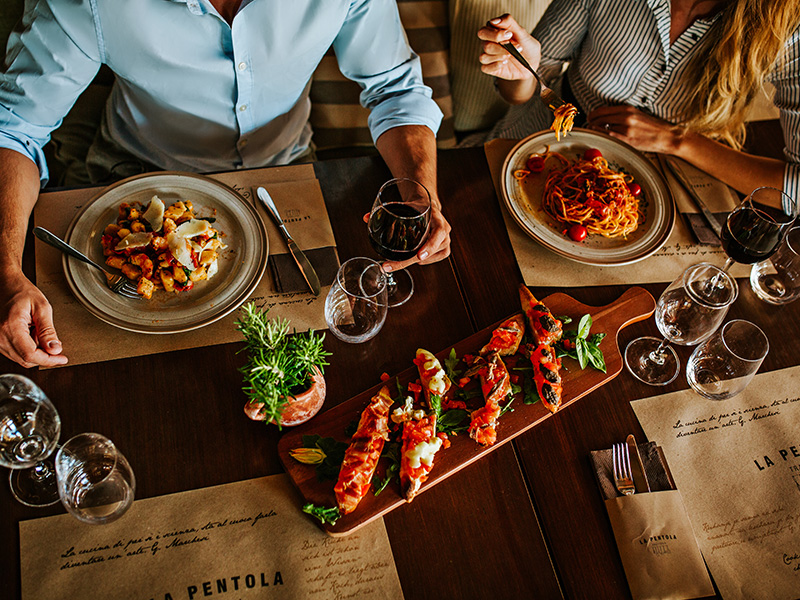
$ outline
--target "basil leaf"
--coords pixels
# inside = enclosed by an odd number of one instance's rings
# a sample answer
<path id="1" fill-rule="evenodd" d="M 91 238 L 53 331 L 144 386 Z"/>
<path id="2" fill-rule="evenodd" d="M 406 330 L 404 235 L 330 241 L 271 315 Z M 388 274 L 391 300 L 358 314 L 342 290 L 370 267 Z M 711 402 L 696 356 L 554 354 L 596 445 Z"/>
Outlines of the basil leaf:
<path id="1" fill-rule="evenodd" d="M 580 365 L 581 369 L 585 369 L 588 363 L 586 344 L 585 340 L 581 338 L 576 340 L 576 348 L 578 360 Z"/>
<path id="2" fill-rule="evenodd" d="M 606 367 L 604 357 L 602 351 L 595 345 L 587 345 L 588 357 L 589 361 L 594 367 L 596 369 L 606 373 Z"/>
<path id="3" fill-rule="evenodd" d="M 590 314 L 585 314 L 580 320 L 578 327 L 577 338 L 579 339 L 583 339 L 587 338 L 590 329 L 592 324 L 592 319 Z"/>
<path id="4" fill-rule="evenodd" d="M 442 432 L 449 434 L 454 433 L 458 433 L 466 429 L 466 425 L 462 427 L 461 425 L 469 416 L 468 411 L 461 409 L 452 409 L 443 413 L 440 419 L 437 420 L 437 428 Z"/>

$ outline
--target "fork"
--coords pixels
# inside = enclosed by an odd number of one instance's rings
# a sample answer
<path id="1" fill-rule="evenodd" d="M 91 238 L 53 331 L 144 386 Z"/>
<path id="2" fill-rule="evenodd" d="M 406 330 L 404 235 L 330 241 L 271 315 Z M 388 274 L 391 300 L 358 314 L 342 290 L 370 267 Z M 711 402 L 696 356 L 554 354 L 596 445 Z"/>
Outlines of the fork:
<path id="1" fill-rule="evenodd" d="M 508 42 L 500 45 L 507 51 L 524 67 L 531 72 L 536 79 L 540 86 L 539 93 L 539 97 L 550 110 L 554 111 L 567 103 L 561 98 L 550 88 L 546 85 L 541 77 L 522 55 L 512 43 Z"/>
<path id="2" fill-rule="evenodd" d="M 135 299 L 140 299 L 143 297 L 137 293 L 136 286 L 129 282 L 124 276 L 117 274 L 112 274 L 58 237 L 42 227 L 34 227 L 33 232 L 37 238 L 63 252 L 68 255 L 78 259 L 100 270 L 105 276 L 108 287 L 114 292 L 128 298 Z"/>
<path id="3" fill-rule="evenodd" d="M 627 446 L 621 443 L 613 444 L 612 452 L 613 454 L 613 474 L 616 487 L 621 494 L 626 495 L 634 494 L 635 490 L 630 463 L 630 457 L 628 453 Z"/>

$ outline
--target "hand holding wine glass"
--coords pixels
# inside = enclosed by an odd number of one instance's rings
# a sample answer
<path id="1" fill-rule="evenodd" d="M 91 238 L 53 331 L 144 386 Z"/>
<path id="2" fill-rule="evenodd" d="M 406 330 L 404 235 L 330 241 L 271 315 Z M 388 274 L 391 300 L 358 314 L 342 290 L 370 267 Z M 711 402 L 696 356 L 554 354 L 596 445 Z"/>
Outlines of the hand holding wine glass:
<path id="1" fill-rule="evenodd" d="M 408 178 L 396 178 L 385 183 L 380 189 L 374 202 L 368 221 L 369 239 L 376 252 L 388 260 L 406 260 L 412 258 L 423 245 L 429 234 L 432 208 L 430 192 L 421 184 Z M 407 270 L 387 273 L 387 288 L 390 307 L 398 306 L 406 302 L 413 294 L 414 282 Z"/>

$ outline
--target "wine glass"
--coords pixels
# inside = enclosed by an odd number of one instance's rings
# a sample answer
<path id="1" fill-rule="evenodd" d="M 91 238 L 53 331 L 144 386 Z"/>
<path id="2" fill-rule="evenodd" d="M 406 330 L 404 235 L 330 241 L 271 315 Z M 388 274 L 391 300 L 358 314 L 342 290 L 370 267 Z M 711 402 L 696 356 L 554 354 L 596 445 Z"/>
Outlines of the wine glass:
<path id="1" fill-rule="evenodd" d="M 667 385 L 675 379 L 680 369 L 680 362 L 673 348 L 667 342 L 688 346 L 695 345 L 710 337 L 722 322 L 729 307 L 737 297 L 738 287 L 735 279 L 721 269 L 709 263 L 699 263 L 689 267 L 664 290 L 657 302 L 655 312 L 656 324 L 663 338 L 643 337 L 632 340 L 625 349 L 625 363 L 628 370 L 639 380 L 650 385 Z"/>
<path id="2" fill-rule="evenodd" d="M 342 264 L 337 273 L 336 278 L 327 295 L 324 310 L 326 322 L 330 330 L 337 338 L 350 343 L 358 343 L 366 341 L 377 335 L 385 321 L 388 307 L 387 300 L 387 275 L 378 263 L 371 259 L 363 257 L 356 257 L 348 260 Z"/>
<path id="3" fill-rule="evenodd" d="M 734 396 L 742 391 L 748 384 L 762 363 L 769 350 L 769 342 L 763 331 L 753 323 L 743 320 L 732 320 L 726 324 L 708 340 L 694 350 L 687 363 L 687 381 L 697 393 L 711 400 L 723 400 Z"/>
<path id="4" fill-rule="evenodd" d="M 380 189 L 374 202 L 368 221 L 369 238 L 374 250 L 385 259 L 397 261 L 413 258 L 426 239 L 429 232 L 431 211 L 431 195 L 422 184 L 408 178 L 396 178 L 384 183 Z M 412 277 L 406 270 L 387 273 L 388 306 L 394 307 L 404 304 L 413 295 L 414 285 Z"/>
<path id="5" fill-rule="evenodd" d="M 128 462 L 112 441 L 99 434 L 93 433 L 83 433 L 73 437 L 60 448 L 56 456 L 56 469 L 60 499 L 67 511 L 79 520 L 91 524 L 102 524 L 111 522 L 122 516 L 132 504 L 135 491 L 135 477 Z"/>
<path id="6" fill-rule="evenodd" d="M 58 502 L 56 476 L 51 455 L 56 447 L 60 435 L 61 425 L 60 418 L 54 406 L 41 389 L 30 380 L 20 375 L 0 375 L 0 465 L 11 469 L 9 480 L 12 493 L 18 501 L 29 506 L 47 506 Z"/>
<path id="7" fill-rule="evenodd" d="M 767 260 L 776 250 L 798 215 L 798 204 L 780 190 L 769 187 L 760 187 L 751 192 L 745 200 L 729 214 L 720 234 L 722 246 L 728 257 L 722 271 L 727 271 L 734 262 L 749 264 Z"/>

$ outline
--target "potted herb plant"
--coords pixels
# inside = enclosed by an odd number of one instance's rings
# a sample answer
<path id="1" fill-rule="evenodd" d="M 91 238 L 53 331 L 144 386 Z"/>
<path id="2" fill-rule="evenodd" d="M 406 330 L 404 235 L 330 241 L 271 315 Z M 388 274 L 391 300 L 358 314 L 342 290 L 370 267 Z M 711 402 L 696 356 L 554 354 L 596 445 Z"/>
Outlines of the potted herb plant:
<path id="1" fill-rule="evenodd" d="M 252 419 L 276 424 L 280 427 L 297 425 L 310 419 L 319 411 L 325 399 L 326 387 L 322 369 L 328 364 L 326 359 L 331 354 L 323 349 L 324 333 L 315 336 L 313 332 L 290 334 L 288 320 L 267 318 L 267 311 L 262 311 L 252 301 L 242 306 L 240 319 L 235 325 L 245 338 L 248 361 L 239 369 L 243 374 L 243 390 L 249 399 L 244 408 L 245 413 Z"/>

